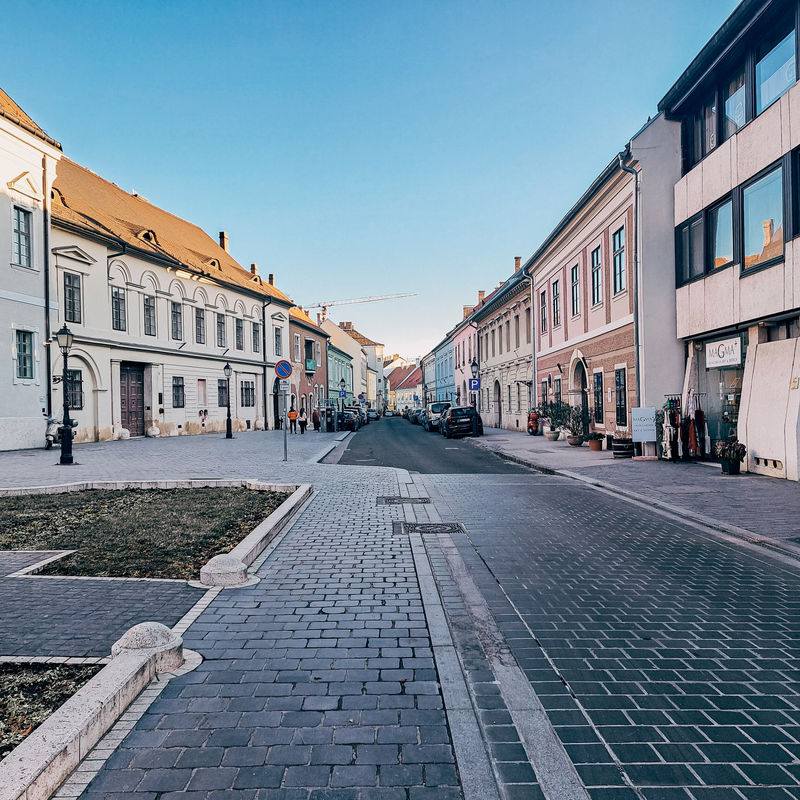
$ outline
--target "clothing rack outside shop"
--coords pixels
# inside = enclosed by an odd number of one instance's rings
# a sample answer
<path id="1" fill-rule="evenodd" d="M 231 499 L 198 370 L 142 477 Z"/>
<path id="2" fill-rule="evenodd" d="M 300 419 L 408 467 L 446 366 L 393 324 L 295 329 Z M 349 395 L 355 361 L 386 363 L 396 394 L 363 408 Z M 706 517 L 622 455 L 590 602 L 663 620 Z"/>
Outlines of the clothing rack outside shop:
<path id="1" fill-rule="evenodd" d="M 705 414 L 702 406 L 708 393 L 689 390 L 686 407 L 682 406 L 682 394 L 678 393 L 665 395 L 665 401 L 662 441 L 662 459 L 674 461 L 691 461 L 708 457 L 711 453 L 711 444 Z"/>

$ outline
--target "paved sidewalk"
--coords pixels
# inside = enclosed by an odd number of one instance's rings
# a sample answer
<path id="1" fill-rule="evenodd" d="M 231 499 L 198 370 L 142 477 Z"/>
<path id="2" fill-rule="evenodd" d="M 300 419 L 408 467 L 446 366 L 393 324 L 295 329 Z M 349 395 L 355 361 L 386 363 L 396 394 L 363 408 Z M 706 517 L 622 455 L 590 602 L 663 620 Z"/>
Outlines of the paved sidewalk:
<path id="1" fill-rule="evenodd" d="M 689 519 L 743 535 L 747 534 L 775 542 L 783 548 L 800 554 L 800 487 L 795 482 L 748 474 L 725 477 L 716 463 L 673 463 L 665 461 L 635 461 L 628 459 L 614 459 L 609 451 L 591 452 L 587 445 L 575 449 L 564 441 L 550 442 L 543 436 L 533 437 L 520 432 L 486 428 L 484 438 L 467 440 L 478 446 L 507 456 L 533 466 L 590 482 L 649 503 L 673 510 Z"/>

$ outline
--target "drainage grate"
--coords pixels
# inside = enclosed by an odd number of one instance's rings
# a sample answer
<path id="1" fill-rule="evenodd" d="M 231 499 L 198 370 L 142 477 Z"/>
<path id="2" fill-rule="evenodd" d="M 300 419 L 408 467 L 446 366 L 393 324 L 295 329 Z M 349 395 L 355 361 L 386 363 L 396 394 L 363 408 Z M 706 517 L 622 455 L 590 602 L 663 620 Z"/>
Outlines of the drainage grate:
<path id="1" fill-rule="evenodd" d="M 405 523 L 404 528 L 407 533 L 431 534 L 450 533 L 454 533 L 463 532 L 459 523 Z"/>
<path id="2" fill-rule="evenodd" d="M 430 498 L 415 498 L 403 497 L 386 496 L 377 498 L 377 505 L 399 505 L 408 503 L 413 504 L 430 504 L 431 500 Z"/>

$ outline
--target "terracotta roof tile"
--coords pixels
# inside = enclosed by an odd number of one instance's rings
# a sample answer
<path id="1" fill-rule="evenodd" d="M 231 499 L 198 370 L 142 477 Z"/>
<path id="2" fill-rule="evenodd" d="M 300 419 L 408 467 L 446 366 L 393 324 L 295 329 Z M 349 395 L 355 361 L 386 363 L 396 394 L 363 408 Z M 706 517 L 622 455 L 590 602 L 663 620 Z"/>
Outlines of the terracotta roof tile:
<path id="1" fill-rule="evenodd" d="M 328 334 L 317 325 L 304 310 L 297 306 L 293 306 L 289 310 L 290 317 L 306 325 L 314 328 L 319 331 L 320 335 L 330 338 Z"/>
<path id="2" fill-rule="evenodd" d="M 197 226 L 157 207 L 138 195 L 125 192 L 119 187 L 69 159 L 64 158 L 59 161 L 54 187 L 55 195 L 52 212 L 54 218 L 116 239 L 143 252 L 173 260 L 197 274 L 260 294 L 290 303 L 289 298 L 274 286 L 253 275 L 239 264 L 212 238 Z"/>
<path id="3" fill-rule="evenodd" d="M 47 135 L 43 129 L 35 123 L 33 119 L 24 112 L 18 104 L 14 101 L 0 88 L 0 114 L 15 123 L 37 136 L 47 141 L 60 149 L 61 145 L 53 139 Z"/>

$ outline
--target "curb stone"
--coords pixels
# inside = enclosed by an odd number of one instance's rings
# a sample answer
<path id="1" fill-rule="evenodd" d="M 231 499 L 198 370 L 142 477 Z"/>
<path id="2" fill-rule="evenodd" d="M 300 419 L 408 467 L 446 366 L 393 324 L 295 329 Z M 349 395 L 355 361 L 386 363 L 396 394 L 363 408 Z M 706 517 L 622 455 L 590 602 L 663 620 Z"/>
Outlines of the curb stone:
<path id="1" fill-rule="evenodd" d="M 148 684 L 159 674 L 165 675 L 180 669 L 173 662 L 184 659 L 181 637 L 173 635 L 168 642 L 158 646 L 138 649 L 123 649 L 99 672 L 53 713 L 0 762 L 0 800 L 45 800 L 52 795 Z M 195 667 L 200 659 L 194 659 Z"/>

